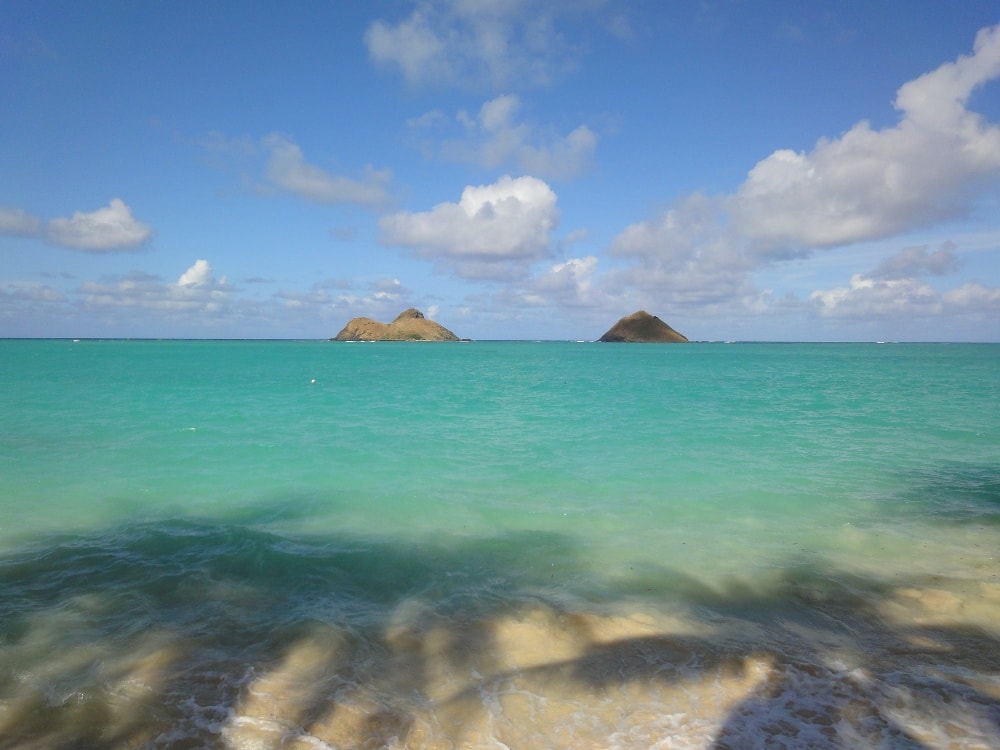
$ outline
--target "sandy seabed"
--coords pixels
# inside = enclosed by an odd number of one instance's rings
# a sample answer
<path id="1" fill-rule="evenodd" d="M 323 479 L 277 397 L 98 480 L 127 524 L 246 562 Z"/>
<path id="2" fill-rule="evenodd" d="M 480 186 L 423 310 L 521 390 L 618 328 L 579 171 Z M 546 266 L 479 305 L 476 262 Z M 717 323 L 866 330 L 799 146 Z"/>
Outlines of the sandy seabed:
<path id="1" fill-rule="evenodd" d="M 85 596 L 36 624 L 15 644 L 1 644 L 0 748 L 431 748 L 435 750 L 485 748 L 996 748 L 1000 741 L 1000 584 L 989 580 L 940 580 L 922 585 L 863 591 L 847 582 L 794 584 L 765 596 L 753 591 L 703 592 L 701 603 L 654 611 L 639 601 L 615 603 L 614 610 L 561 606 L 528 598 L 470 618 L 442 614 L 430 603 L 415 597 L 396 604 L 378 632 L 347 629 L 318 621 L 282 630 L 267 644 L 243 642 L 239 633 L 179 633 L 153 627 L 101 638 L 85 627 L 109 603 Z"/>

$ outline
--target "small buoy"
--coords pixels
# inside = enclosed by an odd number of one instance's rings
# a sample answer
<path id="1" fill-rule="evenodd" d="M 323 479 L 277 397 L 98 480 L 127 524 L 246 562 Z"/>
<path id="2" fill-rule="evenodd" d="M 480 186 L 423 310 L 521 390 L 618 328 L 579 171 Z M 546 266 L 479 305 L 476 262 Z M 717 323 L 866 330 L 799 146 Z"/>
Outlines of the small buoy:
<path id="1" fill-rule="evenodd" d="M 310 382 L 313 383 L 317 382 L 316 381 L 314 377 Z"/>

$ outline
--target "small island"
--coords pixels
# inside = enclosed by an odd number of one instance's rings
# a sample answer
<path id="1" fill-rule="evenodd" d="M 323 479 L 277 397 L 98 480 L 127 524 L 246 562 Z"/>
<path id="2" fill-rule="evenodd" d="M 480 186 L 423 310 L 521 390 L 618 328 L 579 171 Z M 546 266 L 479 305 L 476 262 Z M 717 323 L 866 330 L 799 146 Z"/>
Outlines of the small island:
<path id="1" fill-rule="evenodd" d="M 643 310 L 640 310 L 619 320 L 597 341 L 604 342 L 652 343 L 685 343 L 690 341 L 685 336 L 672 328 L 658 317 L 654 316 Z"/>
<path id="2" fill-rule="evenodd" d="M 393 322 L 387 324 L 365 317 L 353 318 L 331 341 L 458 341 L 459 339 L 455 334 L 432 320 L 427 319 L 418 309 L 411 308 L 401 313 Z"/>

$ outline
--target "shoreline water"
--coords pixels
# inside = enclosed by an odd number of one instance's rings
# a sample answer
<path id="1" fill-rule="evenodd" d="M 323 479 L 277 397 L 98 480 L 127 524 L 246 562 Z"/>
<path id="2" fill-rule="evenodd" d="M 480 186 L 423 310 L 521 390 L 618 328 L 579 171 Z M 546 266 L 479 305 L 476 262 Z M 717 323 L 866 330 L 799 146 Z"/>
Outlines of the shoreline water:
<path id="1" fill-rule="evenodd" d="M 1000 720 L 1000 563 L 981 567 L 979 579 L 917 574 L 888 581 L 815 563 L 790 567 L 766 579 L 738 578 L 712 585 L 682 571 L 645 577 L 604 590 L 554 585 L 530 563 L 522 580 L 513 580 L 511 560 L 533 539 L 471 539 L 464 545 L 377 546 L 370 540 L 293 538 L 222 525 L 184 523 L 120 529 L 90 538 L 71 537 L 2 562 L 6 620 L 20 623 L 5 635 L 0 733 L 12 747 L 88 743 L 98 747 L 508 747 L 828 747 L 861 746 L 990 747 Z"/>
<path id="2" fill-rule="evenodd" d="M 999 347 L 826 345 L 681 347 L 471 343 L 468 347 L 326 347 L 317 342 L 120 342 L 105 346 L 8 340 L 3 351 L 0 455 L 5 475 L 0 514 L 0 747 L 311 748 L 811 747 L 987 748 L 1000 742 L 1000 482 Z"/>

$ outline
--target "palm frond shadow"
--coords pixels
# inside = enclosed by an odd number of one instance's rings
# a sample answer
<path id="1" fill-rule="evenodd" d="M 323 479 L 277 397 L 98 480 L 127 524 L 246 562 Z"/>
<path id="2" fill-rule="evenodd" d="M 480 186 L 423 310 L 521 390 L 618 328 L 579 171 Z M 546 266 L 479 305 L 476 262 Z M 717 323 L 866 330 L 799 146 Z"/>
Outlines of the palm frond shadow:
<path id="1" fill-rule="evenodd" d="M 836 571 L 793 567 L 770 592 L 754 591 L 741 583 L 721 591 L 682 573 L 664 571 L 659 580 L 674 582 L 667 588 L 697 611 L 705 633 L 643 635 L 596 643 L 578 657 L 491 676 L 493 692 L 509 681 L 525 677 L 541 685 L 568 679 L 597 693 L 626 684 L 682 684 L 706 677 L 744 682 L 760 676 L 742 699 L 732 704 L 709 746 L 715 749 L 770 747 L 853 748 L 928 748 L 961 743 L 960 724 L 978 726 L 978 735 L 967 737 L 970 747 L 991 746 L 1000 741 L 1000 692 L 995 681 L 1000 672 L 1000 639 L 991 631 L 934 617 L 906 624 L 892 624 L 876 605 L 921 582 L 891 586 Z M 458 702 L 485 691 L 482 682 L 453 697 Z M 578 639 L 594 641 L 586 632 L 576 632 Z M 669 714 L 675 707 L 663 704 L 662 710 Z"/>
<path id="2" fill-rule="evenodd" d="M 571 541 L 558 535 L 527 532 L 402 548 L 376 539 L 314 539 L 273 535 L 224 524 L 179 523 L 107 530 L 87 538 L 66 537 L 0 561 L 0 748 L 223 747 L 251 741 L 262 747 L 292 747 L 315 739 L 342 748 L 462 746 L 577 747 L 615 737 L 636 748 L 679 731 L 715 749 L 770 746 L 935 748 L 935 726 L 970 732 L 970 743 L 1000 746 L 1000 638 L 953 615 L 948 597 L 919 593 L 940 590 L 941 581 L 882 582 L 794 560 L 769 586 L 710 585 L 681 571 L 653 570 L 619 583 L 598 602 L 564 589 L 583 566 Z M 560 587 L 550 585 L 552 558 L 563 561 Z M 716 717 L 697 724 L 699 709 Z"/>

